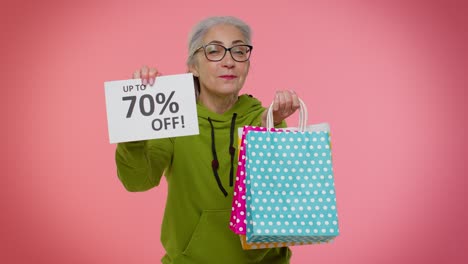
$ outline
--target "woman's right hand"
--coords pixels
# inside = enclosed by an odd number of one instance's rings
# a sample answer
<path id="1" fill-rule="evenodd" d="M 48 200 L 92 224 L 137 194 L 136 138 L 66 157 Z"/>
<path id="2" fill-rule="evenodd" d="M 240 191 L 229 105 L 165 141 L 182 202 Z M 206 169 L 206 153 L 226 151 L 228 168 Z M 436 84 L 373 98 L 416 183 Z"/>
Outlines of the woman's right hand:
<path id="1" fill-rule="evenodd" d="M 148 84 L 151 86 L 153 85 L 157 76 L 161 76 L 161 75 L 156 68 L 145 66 L 144 66 L 140 69 L 136 70 L 133 74 L 133 78 L 135 79 L 139 79 L 141 78 L 143 86 Z"/>

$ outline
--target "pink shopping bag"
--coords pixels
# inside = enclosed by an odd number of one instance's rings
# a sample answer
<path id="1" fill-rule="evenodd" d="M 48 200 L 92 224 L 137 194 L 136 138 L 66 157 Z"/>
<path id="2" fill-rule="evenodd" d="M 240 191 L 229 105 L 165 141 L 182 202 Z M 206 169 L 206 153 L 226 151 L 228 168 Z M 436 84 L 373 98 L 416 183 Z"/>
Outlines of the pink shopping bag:
<path id="1" fill-rule="evenodd" d="M 245 169 L 246 156 L 245 153 L 245 138 L 249 131 L 267 131 L 267 128 L 263 127 L 249 126 L 244 126 L 243 128 L 239 128 L 238 139 L 239 144 L 238 163 L 238 168 L 237 168 L 232 205 L 232 210 L 230 220 L 230 228 L 234 233 L 239 234 L 246 235 L 246 199 L 245 178 L 246 180 Z M 271 128 L 270 131 L 282 131 L 281 129 Z"/>

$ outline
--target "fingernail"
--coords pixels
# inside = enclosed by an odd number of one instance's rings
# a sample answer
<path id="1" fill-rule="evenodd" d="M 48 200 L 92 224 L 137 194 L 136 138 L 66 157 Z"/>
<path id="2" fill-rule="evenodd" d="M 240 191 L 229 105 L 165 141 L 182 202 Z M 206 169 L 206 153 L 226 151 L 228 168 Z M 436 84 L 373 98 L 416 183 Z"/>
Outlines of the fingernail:
<path id="1" fill-rule="evenodd" d="M 152 86 L 154 84 L 155 80 L 155 78 L 150 78 L 149 81 L 150 86 Z"/>
<path id="2" fill-rule="evenodd" d="M 147 85 L 147 79 L 142 79 L 142 83 L 143 85 Z"/>

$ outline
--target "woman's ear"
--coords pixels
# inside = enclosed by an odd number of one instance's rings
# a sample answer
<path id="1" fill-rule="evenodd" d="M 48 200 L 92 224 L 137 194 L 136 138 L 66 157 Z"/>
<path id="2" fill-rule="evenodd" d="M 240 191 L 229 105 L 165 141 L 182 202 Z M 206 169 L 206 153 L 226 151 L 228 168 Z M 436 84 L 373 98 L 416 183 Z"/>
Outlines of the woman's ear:
<path id="1" fill-rule="evenodd" d="M 193 65 L 193 64 L 189 66 L 189 72 L 191 72 L 195 77 L 199 77 L 198 69 L 197 69 L 196 65 Z"/>

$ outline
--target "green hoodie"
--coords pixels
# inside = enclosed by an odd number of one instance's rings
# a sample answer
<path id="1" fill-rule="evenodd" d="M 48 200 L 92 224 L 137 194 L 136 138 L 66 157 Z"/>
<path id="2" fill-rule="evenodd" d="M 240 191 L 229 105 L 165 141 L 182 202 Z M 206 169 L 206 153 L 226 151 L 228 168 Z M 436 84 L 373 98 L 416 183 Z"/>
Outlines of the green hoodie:
<path id="1" fill-rule="evenodd" d="M 167 201 L 162 225 L 161 238 L 166 254 L 162 259 L 162 263 L 209 264 L 230 264 L 257 263 L 280 264 L 288 263 L 292 252 L 287 248 L 244 250 L 241 247 L 240 237 L 229 230 L 229 223 L 233 194 L 231 174 L 235 177 L 237 166 L 237 148 L 237 128 L 246 125 L 261 125 L 261 116 L 265 109 L 258 100 L 243 94 L 230 110 L 221 115 L 213 112 L 197 103 L 199 135 L 134 142 L 119 143 L 116 150 L 116 161 L 119 178 L 128 191 L 144 191 L 158 185 L 163 174 L 166 178 L 168 187 Z"/>

